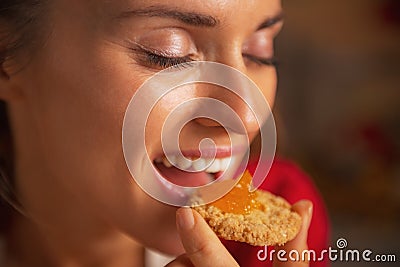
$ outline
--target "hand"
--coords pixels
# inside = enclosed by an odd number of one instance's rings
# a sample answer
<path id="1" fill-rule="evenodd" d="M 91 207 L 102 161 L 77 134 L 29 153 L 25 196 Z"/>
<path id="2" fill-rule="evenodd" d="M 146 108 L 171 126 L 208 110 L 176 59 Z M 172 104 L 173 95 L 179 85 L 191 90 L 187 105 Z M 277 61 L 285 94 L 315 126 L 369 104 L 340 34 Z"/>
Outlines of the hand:
<path id="1" fill-rule="evenodd" d="M 177 227 L 186 253 L 180 256 L 170 263 L 165 267 L 204 267 L 208 266 L 223 267 L 239 266 L 230 254 L 204 220 L 197 212 L 189 208 L 180 208 L 177 212 Z M 301 254 L 302 251 L 308 248 L 307 243 L 308 230 L 312 215 L 312 203 L 309 201 L 300 201 L 293 205 L 292 209 L 302 216 L 302 225 L 299 233 L 294 240 L 288 242 L 281 247 L 277 247 L 276 250 L 286 250 L 286 255 L 292 250 L 297 250 Z M 307 262 L 301 262 L 281 261 L 274 259 L 274 267 L 304 267 L 309 266 Z"/>
<path id="2" fill-rule="evenodd" d="M 189 208 L 179 208 L 176 213 L 177 221 L 177 228 L 186 253 L 180 256 L 166 266 L 169 267 L 211 267 L 209 266 L 218 267 L 232 267 L 239 266 L 215 234 L 200 215 L 196 211 Z"/>
<path id="3" fill-rule="evenodd" d="M 307 200 L 303 200 L 298 202 L 293 205 L 292 210 L 298 213 L 302 218 L 302 225 L 300 231 L 296 237 L 292 240 L 280 247 L 275 248 L 276 251 L 281 250 L 285 251 L 284 257 L 288 259 L 288 261 L 280 261 L 275 257 L 273 264 L 274 267 L 305 267 L 309 266 L 308 261 L 290 261 L 288 256 L 290 251 L 294 250 L 298 251 L 301 259 L 302 251 L 309 249 L 308 248 L 307 241 L 308 231 L 310 224 L 312 216 L 312 211 L 313 207 L 311 202 Z"/>

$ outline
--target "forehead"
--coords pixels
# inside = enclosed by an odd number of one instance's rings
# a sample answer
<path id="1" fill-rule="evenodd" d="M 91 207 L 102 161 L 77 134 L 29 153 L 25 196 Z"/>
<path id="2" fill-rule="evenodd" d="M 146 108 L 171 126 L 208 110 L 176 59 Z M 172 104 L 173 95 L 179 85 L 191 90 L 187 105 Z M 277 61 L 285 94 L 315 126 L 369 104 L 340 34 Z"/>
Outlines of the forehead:
<path id="1" fill-rule="evenodd" d="M 200 0 L 91 0 L 90 3 L 89 10 L 105 15 L 105 13 L 112 16 L 118 16 L 129 11 L 155 9 L 177 10 L 187 12 L 194 12 L 211 16 L 219 21 L 222 25 L 226 22 L 245 20 L 249 23 L 253 20 L 257 20 L 260 17 L 264 18 L 273 17 L 281 12 L 281 0 L 206 0 L 208 1 Z M 84 1 L 74 0 L 79 5 L 84 5 Z M 68 0 L 62 0 L 69 2 Z"/>
<path id="2" fill-rule="evenodd" d="M 249 9 L 255 12 L 257 7 L 272 8 L 280 6 L 280 0 L 205 0 L 138 0 L 90 0 L 91 4 L 99 6 L 104 5 L 109 7 L 113 6 L 126 7 L 137 7 L 160 6 L 173 6 L 185 8 L 190 9 L 195 9 L 212 12 L 213 11 L 217 12 L 222 11 L 237 11 L 237 12 L 249 10 Z M 76 0 L 78 3 L 82 3 L 82 1 Z"/>

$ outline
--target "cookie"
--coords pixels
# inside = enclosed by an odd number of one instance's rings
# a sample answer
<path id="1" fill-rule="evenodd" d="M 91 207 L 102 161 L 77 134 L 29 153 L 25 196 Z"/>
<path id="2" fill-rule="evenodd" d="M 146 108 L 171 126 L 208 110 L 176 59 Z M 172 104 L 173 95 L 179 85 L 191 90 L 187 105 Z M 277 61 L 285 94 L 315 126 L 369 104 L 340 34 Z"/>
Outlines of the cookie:
<path id="1" fill-rule="evenodd" d="M 289 203 L 282 198 L 265 191 L 257 190 L 251 194 L 242 179 L 233 189 L 230 193 L 215 202 L 205 205 L 193 207 L 206 221 L 215 233 L 223 239 L 244 242 L 254 246 L 275 245 L 281 245 L 293 239 L 299 231 L 301 226 L 301 218 L 297 213 L 292 211 Z M 246 173 L 243 177 L 247 175 L 247 179 L 250 174 Z"/>

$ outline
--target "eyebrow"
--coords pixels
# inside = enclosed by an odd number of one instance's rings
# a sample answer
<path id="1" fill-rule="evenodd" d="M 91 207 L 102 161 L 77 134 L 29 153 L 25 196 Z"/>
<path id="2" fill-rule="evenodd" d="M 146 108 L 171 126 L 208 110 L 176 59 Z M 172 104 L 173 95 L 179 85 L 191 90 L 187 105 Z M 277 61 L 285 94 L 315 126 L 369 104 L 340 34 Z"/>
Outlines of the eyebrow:
<path id="1" fill-rule="evenodd" d="M 214 27 L 220 24 L 220 21 L 216 18 L 212 16 L 199 13 L 183 11 L 179 11 L 179 10 L 164 6 L 152 6 L 142 9 L 133 10 L 124 12 L 116 18 L 125 18 L 133 16 L 157 17 L 170 18 L 177 20 L 189 25 L 199 27 Z"/>
<path id="2" fill-rule="evenodd" d="M 132 10 L 121 13 L 117 18 L 128 18 L 134 16 L 156 17 L 169 18 L 174 19 L 180 21 L 185 24 L 198 27 L 215 27 L 220 25 L 220 21 L 216 18 L 210 15 L 203 14 L 199 13 L 186 11 L 182 11 L 166 6 L 160 5 L 155 6 L 151 6 L 141 9 Z M 258 26 L 257 30 L 259 30 L 271 27 L 280 22 L 283 21 L 284 16 L 282 10 L 276 15 L 267 19 Z"/>

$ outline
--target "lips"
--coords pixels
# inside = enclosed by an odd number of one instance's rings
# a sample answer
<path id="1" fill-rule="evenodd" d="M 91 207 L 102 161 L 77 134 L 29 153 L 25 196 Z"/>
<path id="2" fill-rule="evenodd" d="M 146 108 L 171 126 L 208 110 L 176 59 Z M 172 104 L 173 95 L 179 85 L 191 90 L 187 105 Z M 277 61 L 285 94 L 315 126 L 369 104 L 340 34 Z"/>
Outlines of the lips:
<path id="1" fill-rule="evenodd" d="M 155 159 L 153 162 L 163 177 L 167 180 L 179 186 L 194 187 L 202 186 L 210 183 L 216 180 L 231 164 L 235 158 L 231 154 L 230 150 L 228 154 L 226 151 L 223 153 L 217 153 L 216 158 L 204 157 L 201 158 L 192 156 L 185 157 L 181 154 L 168 155 L 168 158 L 164 155 Z"/>

